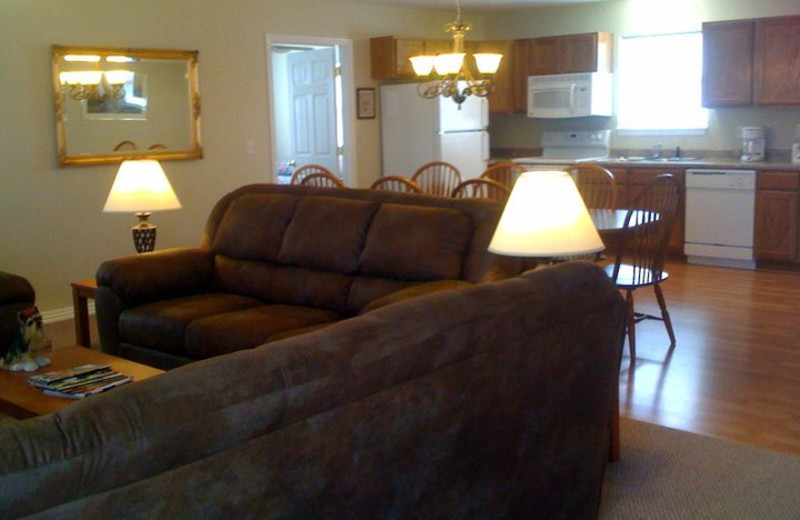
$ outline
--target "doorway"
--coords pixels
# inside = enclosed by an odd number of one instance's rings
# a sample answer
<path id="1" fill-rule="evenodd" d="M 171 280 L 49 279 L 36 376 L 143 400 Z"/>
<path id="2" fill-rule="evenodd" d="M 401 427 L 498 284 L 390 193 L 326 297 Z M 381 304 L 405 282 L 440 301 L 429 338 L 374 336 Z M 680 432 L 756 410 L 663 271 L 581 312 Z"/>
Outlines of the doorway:
<path id="1" fill-rule="evenodd" d="M 270 89 L 269 99 L 271 118 L 271 155 L 273 163 L 270 169 L 274 182 L 287 184 L 295 169 L 306 164 L 320 164 L 340 176 L 345 183 L 352 186 L 355 179 L 353 168 L 355 153 L 352 132 L 354 117 L 351 113 L 353 88 L 352 61 L 352 41 L 314 37 L 267 35 L 267 70 Z"/>

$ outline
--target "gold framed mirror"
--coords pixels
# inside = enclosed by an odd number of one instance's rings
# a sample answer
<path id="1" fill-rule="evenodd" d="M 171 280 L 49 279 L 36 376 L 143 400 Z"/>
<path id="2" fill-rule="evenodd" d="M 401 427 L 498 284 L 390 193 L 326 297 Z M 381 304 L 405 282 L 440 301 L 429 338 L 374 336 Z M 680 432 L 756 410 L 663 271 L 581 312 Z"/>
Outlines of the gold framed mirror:
<path id="1" fill-rule="evenodd" d="M 59 166 L 110 164 L 129 159 L 185 160 L 203 158 L 200 134 L 200 99 L 198 85 L 198 51 L 59 46 L 52 47 L 52 64 Z"/>

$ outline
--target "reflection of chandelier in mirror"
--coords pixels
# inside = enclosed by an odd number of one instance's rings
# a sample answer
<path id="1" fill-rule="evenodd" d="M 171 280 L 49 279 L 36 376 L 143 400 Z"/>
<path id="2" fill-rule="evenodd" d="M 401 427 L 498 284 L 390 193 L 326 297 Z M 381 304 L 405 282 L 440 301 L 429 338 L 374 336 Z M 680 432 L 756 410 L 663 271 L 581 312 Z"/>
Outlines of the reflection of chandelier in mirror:
<path id="1" fill-rule="evenodd" d="M 91 99 L 99 101 L 124 99 L 125 93 L 124 86 L 133 76 L 133 72 L 128 70 L 77 70 L 73 71 L 64 71 L 59 74 L 60 83 L 68 88 L 69 96 L 76 100 L 84 100 Z M 100 56 L 92 55 L 66 55 L 64 61 L 79 62 L 100 62 Z M 104 59 L 108 62 L 126 62 L 134 60 L 123 56 L 109 56 Z"/>
<path id="2" fill-rule="evenodd" d="M 460 106 L 469 95 L 484 97 L 489 96 L 494 90 L 493 76 L 496 73 L 503 55 L 495 53 L 481 53 L 469 54 L 464 51 L 464 34 L 471 29 L 471 24 L 462 18 L 460 0 L 456 0 L 457 13 L 456 20 L 445 25 L 445 32 L 452 32 L 453 44 L 453 52 L 439 55 L 418 55 L 410 58 L 415 72 L 424 82 L 419 84 L 418 92 L 421 97 L 432 99 L 439 96 L 450 97 Z M 467 84 L 460 90 L 459 82 Z"/>

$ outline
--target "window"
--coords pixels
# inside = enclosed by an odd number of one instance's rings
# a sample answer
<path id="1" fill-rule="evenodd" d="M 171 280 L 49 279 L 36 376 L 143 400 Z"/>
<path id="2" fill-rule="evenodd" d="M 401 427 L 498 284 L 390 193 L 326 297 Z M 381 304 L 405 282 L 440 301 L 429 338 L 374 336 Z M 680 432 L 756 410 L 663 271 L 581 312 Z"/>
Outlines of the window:
<path id="1" fill-rule="evenodd" d="M 671 133 L 702 134 L 708 127 L 708 111 L 701 106 L 702 48 L 702 34 L 698 32 L 628 37 L 622 37 L 620 44 L 618 87 L 618 129 L 626 133 L 647 134 L 667 134 Z"/>

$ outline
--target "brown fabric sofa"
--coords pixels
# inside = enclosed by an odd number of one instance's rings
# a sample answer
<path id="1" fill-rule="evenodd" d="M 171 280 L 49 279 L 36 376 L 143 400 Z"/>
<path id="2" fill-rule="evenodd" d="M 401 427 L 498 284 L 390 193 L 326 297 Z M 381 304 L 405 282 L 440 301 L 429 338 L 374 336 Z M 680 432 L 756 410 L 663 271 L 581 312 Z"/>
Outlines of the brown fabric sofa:
<path id="1" fill-rule="evenodd" d="M 170 250 L 106 261 L 98 268 L 96 308 L 101 347 L 106 352 L 167 369 L 192 361 L 247 348 L 291 334 L 329 324 L 395 300 L 437 290 L 514 276 L 520 272 L 519 260 L 497 256 L 486 251 L 502 208 L 497 204 L 482 200 L 459 200 L 374 190 L 320 188 L 263 184 L 244 186 L 223 197 L 211 211 L 200 248 Z"/>
<path id="2" fill-rule="evenodd" d="M 392 304 L 318 330 L 238 352 L 188 364 L 165 374 L 75 403 L 51 415 L 23 421 L 0 421 L 0 518 L 117 519 L 191 518 L 198 519 L 569 519 L 596 518 L 609 440 L 609 424 L 616 396 L 625 308 L 622 298 L 601 270 L 587 262 L 572 262 L 506 280 L 443 291 Z"/>

